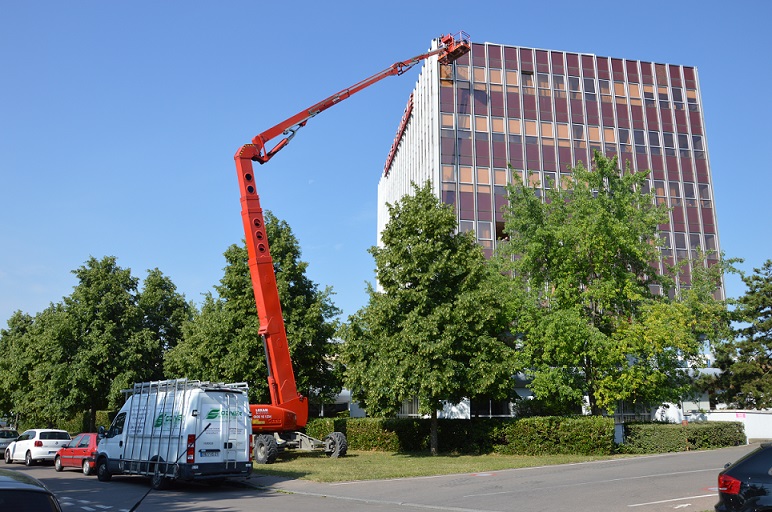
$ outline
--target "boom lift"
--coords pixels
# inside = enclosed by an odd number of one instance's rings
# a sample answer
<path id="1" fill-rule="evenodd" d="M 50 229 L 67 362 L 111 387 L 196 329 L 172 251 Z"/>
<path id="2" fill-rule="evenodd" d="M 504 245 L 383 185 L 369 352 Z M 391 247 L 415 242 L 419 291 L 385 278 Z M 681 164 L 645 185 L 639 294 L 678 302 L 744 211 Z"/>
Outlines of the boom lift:
<path id="1" fill-rule="evenodd" d="M 454 35 L 443 35 L 437 48 L 407 60 L 398 62 L 350 87 L 330 96 L 254 137 L 252 143 L 242 146 L 235 155 L 241 197 L 242 217 L 248 251 L 250 272 L 260 325 L 259 333 L 263 340 L 268 370 L 268 382 L 271 400 L 271 405 L 251 404 L 254 459 L 259 463 L 270 463 L 274 461 L 280 449 L 291 448 L 310 450 L 322 448 L 333 457 L 345 454 L 347 447 L 345 436 L 339 432 L 332 432 L 323 442 L 296 430 L 305 427 L 308 417 L 308 401 L 297 390 L 270 250 L 265 228 L 265 223 L 255 182 L 252 162 L 266 163 L 290 142 L 300 128 L 304 127 L 309 119 L 388 76 L 401 75 L 423 60 L 436 55 L 441 64 L 449 64 L 471 50 L 470 39 L 465 32 Z M 285 136 L 270 150 L 265 145 L 281 135 Z"/>

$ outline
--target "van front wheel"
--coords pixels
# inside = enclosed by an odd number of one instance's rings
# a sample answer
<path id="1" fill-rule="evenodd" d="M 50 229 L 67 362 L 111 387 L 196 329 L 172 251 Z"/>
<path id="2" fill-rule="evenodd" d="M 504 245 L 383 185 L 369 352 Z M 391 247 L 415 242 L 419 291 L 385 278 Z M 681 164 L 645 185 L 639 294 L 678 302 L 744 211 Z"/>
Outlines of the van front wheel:
<path id="1" fill-rule="evenodd" d="M 99 481 L 106 482 L 110 481 L 112 476 L 108 469 L 107 464 L 107 458 L 100 458 L 97 463 L 97 477 Z"/>

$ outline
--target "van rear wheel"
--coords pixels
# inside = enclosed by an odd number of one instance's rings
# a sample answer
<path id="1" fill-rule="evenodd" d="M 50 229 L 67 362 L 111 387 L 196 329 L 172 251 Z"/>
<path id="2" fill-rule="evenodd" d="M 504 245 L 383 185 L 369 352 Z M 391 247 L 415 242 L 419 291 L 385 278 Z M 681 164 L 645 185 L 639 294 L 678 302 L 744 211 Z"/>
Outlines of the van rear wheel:
<path id="1" fill-rule="evenodd" d="M 155 490 L 165 490 L 169 488 L 171 484 L 171 479 L 165 477 L 162 472 L 156 470 L 151 477 L 151 487 Z"/>

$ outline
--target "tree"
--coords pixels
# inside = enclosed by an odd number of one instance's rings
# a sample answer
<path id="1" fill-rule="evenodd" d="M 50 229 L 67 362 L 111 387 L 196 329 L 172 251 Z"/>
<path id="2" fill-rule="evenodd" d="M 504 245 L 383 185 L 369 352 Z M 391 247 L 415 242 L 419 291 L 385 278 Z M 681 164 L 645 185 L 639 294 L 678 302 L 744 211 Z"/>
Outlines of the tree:
<path id="1" fill-rule="evenodd" d="M 745 294 L 739 298 L 735 318 L 740 324 L 734 329 L 735 341 L 718 354 L 717 363 L 723 371 L 719 379 L 717 399 L 734 407 L 752 409 L 763 409 L 772 407 L 772 260 L 768 260 L 759 268 L 754 268 L 753 275 L 743 275 L 742 279 L 747 288 Z"/>
<path id="2" fill-rule="evenodd" d="M 659 260 L 657 226 L 666 221 L 666 210 L 653 204 L 651 196 L 643 192 L 648 173 L 620 172 L 616 159 L 608 159 L 596 151 L 593 169 L 576 166 L 570 179 L 561 178 L 560 187 L 545 183 L 543 197 L 539 188 L 517 184 L 510 186 L 508 211 L 505 217 L 505 233 L 509 238 L 500 255 L 511 262 L 513 278 L 530 291 L 536 316 L 528 331 L 523 333 L 522 348 L 518 355 L 533 379 L 530 386 L 537 398 L 565 403 L 581 403 L 582 397 L 587 396 L 589 409 L 594 415 L 613 408 L 618 400 L 646 401 L 670 396 L 681 387 L 674 382 L 679 373 L 671 370 L 699 357 L 699 343 L 691 333 L 691 317 L 687 307 L 652 295 L 651 286 L 671 286 L 651 263 Z"/>
<path id="3" fill-rule="evenodd" d="M 511 337 L 507 336 L 506 308 L 501 299 L 508 280 L 486 263 L 482 250 L 469 233 L 456 233 L 457 224 L 454 212 L 435 197 L 429 183 L 420 188 L 414 184 L 414 196 L 406 196 L 395 205 L 389 205 L 389 221 L 381 234 L 382 246 L 369 249 L 376 262 L 376 276 L 382 292 L 368 285 L 369 303 L 352 316 L 341 332 L 345 344 L 342 352 L 347 386 L 370 414 L 395 414 L 405 400 L 418 397 L 420 413 L 432 415 L 431 452 L 437 454 L 437 411 L 444 401 L 459 402 L 464 398 L 485 395 L 503 397 L 512 391 L 513 362 Z"/>
<path id="4" fill-rule="evenodd" d="M 106 257 L 100 260 L 91 257 L 84 265 L 73 272 L 79 280 L 72 294 L 33 317 L 17 312 L 9 321 L 9 329 L 2 331 L 0 345 L 8 347 L 10 360 L 0 363 L 1 389 L 8 392 L 2 405 L 3 409 L 12 411 L 29 422 L 45 425 L 71 419 L 75 415 L 88 411 L 88 430 L 95 429 L 96 411 L 119 406 L 122 400 L 121 390 L 138 381 L 161 378 L 164 344 L 175 343 L 179 321 L 188 315 L 188 305 L 175 291 L 174 285 L 156 269 L 149 272 L 145 285 L 148 295 L 143 297 L 137 288 L 138 282 L 129 269 L 118 267 L 115 257 Z"/>
<path id="5" fill-rule="evenodd" d="M 100 261 L 92 257 L 81 267 L 73 272 L 78 278 L 79 283 L 70 296 L 64 298 L 64 308 L 71 331 L 67 331 L 58 339 L 63 351 L 58 365 L 68 376 L 63 380 L 70 389 L 73 411 L 88 410 L 91 414 L 90 424 L 93 428 L 96 410 L 118 407 L 124 398 L 120 392 L 134 383 L 163 377 L 162 362 L 164 343 L 172 339 L 165 334 L 173 331 L 176 317 L 187 315 L 187 304 L 174 290 L 173 284 L 156 269 L 149 272 L 146 284 L 149 296 L 143 298 L 138 288 L 139 280 L 131 275 L 131 270 L 118 267 L 115 257 L 105 257 Z M 157 312 L 163 312 L 168 318 L 159 318 Z M 158 291 L 165 287 L 165 293 Z"/>
<path id="6" fill-rule="evenodd" d="M 166 359 L 167 367 L 177 374 L 208 380 L 250 382 L 250 399 L 255 403 L 266 403 L 269 399 L 265 354 L 258 332 L 258 318 L 245 245 L 238 246 L 234 244 L 225 253 L 227 265 L 219 285 L 215 287 L 218 295 L 207 294 L 200 313 L 191 322 L 184 324 L 184 340 L 168 352 Z M 298 390 L 321 400 L 330 398 L 341 391 L 341 377 L 333 359 L 338 347 L 332 340 L 339 323 L 333 318 L 340 313 L 331 300 L 332 291 L 329 287 L 322 290 L 306 276 L 308 264 L 300 259 L 301 253 L 299 244 L 287 223 L 266 212 L 266 234 L 271 244 L 271 256 L 278 270 L 276 278 Z"/>
<path id="7" fill-rule="evenodd" d="M 177 293 L 176 285 L 157 268 L 149 270 L 138 298 L 138 305 L 142 313 L 142 327 L 153 334 L 153 338 L 156 342 L 153 347 L 154 352 L 151 356 L 151 360 L 154 364 L 153 370 L 149 378 L 157 380 L 163 379 L 165 374 L 162 363 L 165 353 L 174 347 L 183 339 L 183 325 L 192 319 L 196 307 L 186 301 L 184 295 Z"/>
<path id="8" fill-rule="evenodd" d="M 28 314 L 17 310 L 8 321 L 8 328 L 0 330 L 0 350 L 4 356 L 0 360 L 0 416 L 10 418 L 17 424 L 19 417 L 31 416 L 31 408 L 25 407 L 31 397 L 30 385 L 33 381 L 31 375 L 38 361 L 32 351 L 35 344 L 33 340 L 34 318 Z"/>

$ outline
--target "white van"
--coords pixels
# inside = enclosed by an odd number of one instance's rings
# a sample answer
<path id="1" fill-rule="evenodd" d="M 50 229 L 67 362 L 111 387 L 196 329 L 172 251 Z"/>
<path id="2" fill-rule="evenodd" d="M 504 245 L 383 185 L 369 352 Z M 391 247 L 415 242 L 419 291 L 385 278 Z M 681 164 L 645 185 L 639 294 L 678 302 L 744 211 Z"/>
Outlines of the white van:
<path id="1" fill-rule="evenodd" d="M 229 477 L 247 477 L 253 472 L 250 448 L 251 418 L 247 393 L 248 387 L 245 383 L 227 384 L 177 379 L 134 384 L 131 390 L 124 390 L 129 396 L 107 431 L 100 426 L 96 468 L 98 480 L 109 481 L 113 475 L 128 474 L 149 476 L 154 489 L 164 489 L 173 480 L 212 480 L 219 483 Z"/>

